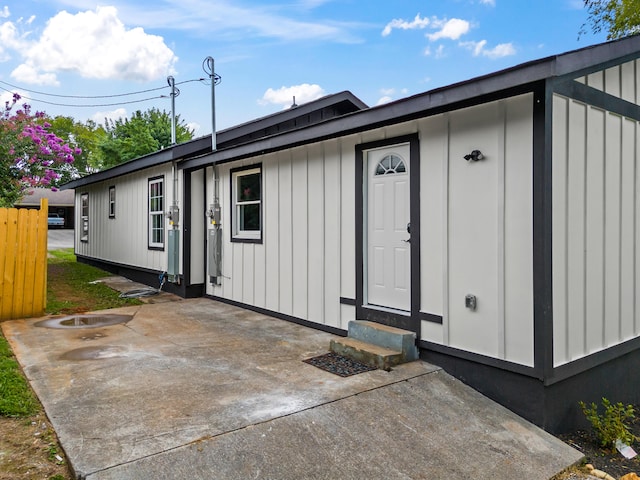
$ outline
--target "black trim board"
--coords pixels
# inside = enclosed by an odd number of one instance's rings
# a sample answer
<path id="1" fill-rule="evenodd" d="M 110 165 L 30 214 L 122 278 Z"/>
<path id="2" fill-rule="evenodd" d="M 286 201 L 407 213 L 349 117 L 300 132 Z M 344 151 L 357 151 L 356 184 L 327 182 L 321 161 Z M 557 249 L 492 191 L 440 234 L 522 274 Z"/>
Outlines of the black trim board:
<path id="1" fill-rule="evenodd" d="M 551 196 L 552 154 L 551 122 L 552 118 L 552 99 L 551 90 L 547 84 L 534 92 L 533 119 L 533 254 L 532 262 L 533 272 L 534 364 L 537 378 L 551 377 L 553 364 L 553 335 L 552 262 L 552 200 Z"/>
<path id="2" fill-rule="evenodd" d="M 553 92 L 580 102 L 639 121 L 640 121 L 640 106 L 597 89 L 583 84 L 576 81 L 565 81 L 552 84 Z"/>
<path id="3" fill-rule="evenodd" d="M 204 297 L 217 301 L 255 312 L 300 325 L 329 333 L 343 337 L 347 337 L 347 331 L 339 328 L 313 322 L 296 317 L 270 310 L 246 304 L 222 297 L 208 294 Z"/>
<path id="4" fill-rule="evenodd" d="M 149 269 L 97 259 L 76 254 L 77 261 L 86 264 L 91 265 L 106 271 L 155 288 L 159 288 L 159 275 L 163 272 L 157 270 Z M 197 298 L 204 296 L 204 284 L 199 284 L 187 285 L 183 282 L 179 285 L 167 282 L 163 287 L 163 291 L 175 294 L 184 298 Z"/>

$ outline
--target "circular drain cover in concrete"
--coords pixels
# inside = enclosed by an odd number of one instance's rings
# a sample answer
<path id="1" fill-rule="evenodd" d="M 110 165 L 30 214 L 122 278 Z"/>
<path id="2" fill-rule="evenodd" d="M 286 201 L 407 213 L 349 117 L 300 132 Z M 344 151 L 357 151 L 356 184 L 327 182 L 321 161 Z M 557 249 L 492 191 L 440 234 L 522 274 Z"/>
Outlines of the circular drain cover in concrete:
<path id="1" fill-rule="evenodd" d="M 41 321 L 34 325 L 38 327 L 64 329 L 91 328 L 104 327 L 128 322 L 134 317 L 130 315 L 103 314 L 78 314 L 69 316 L 53 318 Z"/>
<path id="2" fill-rule="evenodd" d="M 114 346 L 90 346 L 88 347 L 84 347 L 72 350 L 65 353 L 59 357 L 63 360 L 97 360 L 110 358 L 127 357 L 127 351 L 124 347 Z"/>

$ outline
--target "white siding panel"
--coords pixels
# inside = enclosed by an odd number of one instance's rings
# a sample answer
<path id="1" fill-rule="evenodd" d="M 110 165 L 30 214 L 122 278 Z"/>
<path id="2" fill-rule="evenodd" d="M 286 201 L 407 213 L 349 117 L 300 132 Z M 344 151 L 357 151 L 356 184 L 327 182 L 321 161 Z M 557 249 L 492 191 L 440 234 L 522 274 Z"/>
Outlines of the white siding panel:
<path id="1" fill-rule="evenodd" d="M 421 324 L 421 339 L 427 341 L 439 344 L 444 344 L 444 334 L 443 325 L 431 322 L 422 321 Z"/>
<path id="2" fill-rule="evenodd" d="M 497 104 L 489 104 L 451 113 L 450 122 L 449 204 L 449 339 L 451 346 L 473 352 L 495 357 L 499 355 L 498 320 L 498 218 L 496 206 L 499 185 L 497 180 L 499 149 L 496 126 L 504 128 L 499 122 Z M 477 162 L 468 162 L 462 157 L 477 148 L 485 154 L 485 160 Z M 477 310 L 473 311 L 465 307 L 466 294 L 476 295 L 478 303 Z"/>
<path id="3" fill-rule="evenodd" d="M 505 102 L 504 191 L 504 282 L 504 332 L 505 358 L 516 363 L 533 366 L 534 357 L 533 302 L 533 266 L 531 261 L 533 248 L 533 224 L 532 220 L 533 202 L 533 179 L 532 175 L 533 155 L 533 104 L 532 97 L 527 95 L 518 97 Z"/>
<path id="4" fill-rule="evenodd" d="M 444 241 L 443 232 L 445 213 L 444 196 L 446 179 L 444 173 L 444 168 L 448 153 L 448 141 L 446 116 L 440 115 L 420 121 L 421 175 L 420 207 L 421 217 L 421 307 L 421 311 L 436 315 L 443 315 L 444 281 L 443 261 L 444 249 Z"/>
<path id="5" fill-rule="evenodd" d="M 277 227 L 279 230 L 279 266 L 280 270 L 279 295 L 280 312 L 291 316 L 293 309 L 293 283 L 292 247 L 293 241 L 292 188 L 292 174 L 291 157 L 289 152 L 282 152 L 277 155 L 279 180 L 278 178 L 278 191 L 279 215 Z"/>
<path id="6" fill-rule="evenodd" d="M 358 139 L 355 135 L 341 140 L 341 220 L 340 265 L 341 269 L 340 296 L 351 299 L 355 299 L 356 282 L 355 277 L 355 192 L 355 167 L 354 156 L 355 146 Z M 347 328 L 347 322 L 353 318 L 343 318 L 342 328 Z"/>
<path id="7" fill-rule="evenodd" d="M 340 247 L 341 227 L 340 210 L 341 196 L 341 180 L 340 175 L 341 159 L 338 141 L 324 142 L 324 196 L 325 200 L 324 211 L 324 250 L 323 254 L 324 264 L 324 324 L 340 328 L 340 268 L 339 261 L 341 257 Z"/>
<path id="8" fill-rule="evenodd" d="M 273 155 L 262 158 L 263 186 L 264 190 L 263 203 L 263 241 L 265 250 L 266 264 L 266 298 L 265 305 L 268 310 L 279 311 L 280 307 L 280 229 L 279 224 L 280 220 L 279 187 L 279 166 Z"/>
<path id="9" fill-rule="evenodd" d="M 605 140 L 605 171 L 604 175 L 605 193 L 604 203 L 605 209 L 604 231 L 605 253 L 604 264 L 605 268 L 604 285 L 604 346 L 617 344 L 620 336 L 620 277 L 621 259 L 620 255 L 621 229 L 621 135 L 622 116 L 607 114 L 605 119 L 606 123 Z"/>
<path id="10" fill-rule="evenodd" d="M 255 244 L 242 244 L 242 275 L 241 279 L 242 281 L 242 302 L 253 305 L 255 304 L 255 269 L 254 252 L 255 254 Z"/>
<path id="11" fill-rule="evenodd" d="M 620 295 L 621 308 L 620 313 L 620 331 L 619 340 L 623 341 L 634 337 L 635 299 L 636 286 L 634 270 L 636 262 L 635 234 L 636 226 L 635 212 L 636 196 L 635 184 L 636 174 L 636 147 L 635 143 L 637 126 L 635 121 L 624 119 L 622 127 L 621 178 L 621 233 L 620 256 L 621 260 L 620 283 L 621 290 Z"/>
<path id="12" fill-rule="evenodd" d="M 586 345 L 588 352 L 596 351 L 602 348 L 604 339 L 604 324 L 603 320 L 604 310 L 604 237 L 605 233 L 604 228 L 604 199 L 605 151 L 603 133 L 605 129 L 605 112 L 594 108 L 589 108 L 587 114 L 587 139 L 586 162 L 587 166 L 586 187 L 586 315 L 587 322 L 586 339 Z"/>
<path id="13" fill-rule="evenodd" d="M 163 271 L 167 269 L 166 250 L 149 250 L 148 245 L 148 227 L 147 182 L 148 178 L 164 175 L 165 201 L 168 206 L 170 201 L 171 175 L 171 164 L 128 175 L 117 179 L 91 185 L 76 191 L 78 201 L 82 193 L 89 193 L 89 242 L 79 242 L 80 234 L 77 228 L 76 253 L 108 262 L 115 262 L 132 266 Z M 108 189 L 114 184 L 116 188 L 116 218 L 108 218 Z M 77 225 L 81 225 L 80 218 L 81 213 L 78 207 L 76 221 Z M 168 225 L 165 219 L 165 232 Z"/>
<path id="14" fill-rule="evenodd" d="M 620 97 L 625 100 L 631 102 L 636 103 L 636 81 L 635 70 L 636 62 L 634 61 L 621 65 L 621 93 Z"/>
<path id="15" fill-rule="evenodd" d="M 292 245 L 293 265 L 293 316 L 304 319 L 308 318 L 308 280 L 307 276 L 309 256 L 308 247 L 308 234 L 307 225 L 309 216 L 307 195 L 309 178 L 307 172 L 307 154 L 305 148 L 298 148 L 293 151 L 292 158 L 292 213 L 295 238 Z"/>
<path id="16" fill-rule="evenodd" d="M 636 164 L 638 153 L 638 122 L 581 103 L 556 96 L 554 100 L 553 161 L 553 206 L 554 364 L 557 366 L 620 343 L 637 335 L 637 320 L 636 293 L 639 276 L 636 248 L 640 239 L 638 232 L 638 171 Z M 615 72 L 607 72 L 609 87 L 616 82 Z M 622 95 L 628 74 L 624 68 L 622 77 Z M 560 166 L 563 162 L 567 165 L 564 170 Z"/>
<path id="17" fill-rule="evenodd" d="M 553 104 L 554 123 L 553 121 L 553 138 L 552 193 L 554 204 L 552 220 L 552 228 L 554 233 L 552 241 L 554 260 L 552 268 L 553 274 L 554 321 L 553 325 L 554 345 L 554 356 L 556 360 L 561 358 L 565 359 L 567 354 L 567 344 L 569 335 L 567 329 L 567 307 L 568 287 L 566 263 L 567 259 L 567 218 L 567 190 L 566 186 L 568 165 L 567 155 L 568 127 L 568 100 L 560 97 L 554 97 Z"/>
<path id="18" fill-rule="evenodd" d="M 585 105 L 567 100 L 568 109 L 563 132 L 565 136 L 565 154 L 568 168 L 563 177 L 558 179 L 561 187 L 569 191 L 565 194 L 566 228 L 565 243 L 563 247 L 565 261 L 556 263 L 554 247 L 554 265 L 565 269 L 564 277 L 567 284 L 564 300 L 554 292 L 554 311 L 556 300 L 565 302 L 564 314 L 556 319 L 554 312 L 554 324 L 563 325 L 567 335 L 563 348 L 563 353 L 555 360 L 559 363 L 563 357 L 568 361 L 577 356 L 582 355 L 586 347 L 585 309 L 586 305 L 586 246 L 585 242 L 586 222 L 586 166 L 585 162 L 586 148 L 586 128 L 587 110 Z M 554 141 L 562 139 L 560 132 L 554 134 Z M 554 215 L 557 208 L 554 203 Z"/>
<path id="19" fill-rule="evenodd" d="M 315 144 L 307 147 L 308 163 L 308 186 L 307 199 L 309 212 L 308 221 L 309 268 L 308 273 L 308 320 L 318 323 L 324 323 L 324 260 L 323 256 L 325 248 L 324 241 L 325 188 L 324 183 L 324 159 L 321 145 Z"/>
<path id="20" fill-rule="evenodd" d="M 191 284 L 203 283 L 205 280 L 205 265 L 206 259 L 204 249 L 205 227 L 207 224 L 207 217 L 203 214 L 207 209 L 204 196 L 204 170 L 199 170 L 190 174 L 191 176 L 191 207 L 191 240 L 190 249 L 191 255 L 190 260 Z"/>

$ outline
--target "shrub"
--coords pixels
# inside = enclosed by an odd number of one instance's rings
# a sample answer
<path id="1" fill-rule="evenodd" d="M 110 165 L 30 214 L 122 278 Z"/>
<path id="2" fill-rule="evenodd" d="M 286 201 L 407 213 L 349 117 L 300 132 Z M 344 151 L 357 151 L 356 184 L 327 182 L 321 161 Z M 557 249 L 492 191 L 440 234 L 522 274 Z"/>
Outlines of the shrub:
<path id="1" fill-rule="evenodd" d="M 603 448 L 609 447 L 613 452 L 615 449 L 616 440 L 620 439 L 625 444 L 630 445 L 635 441 L 636 437 L 629 431 L 628 420 L 635 418 L 635 412 L 632 405 L 625 406 L 620 402 L 613 404 L 607 399 L 602 397 L 602 405 L 605 411 L 600 415 L 598 406 L 593 402 L 589 407 L 583 402 L 578 402 L 586 418 L 590 422 L 595 433 Z"/>

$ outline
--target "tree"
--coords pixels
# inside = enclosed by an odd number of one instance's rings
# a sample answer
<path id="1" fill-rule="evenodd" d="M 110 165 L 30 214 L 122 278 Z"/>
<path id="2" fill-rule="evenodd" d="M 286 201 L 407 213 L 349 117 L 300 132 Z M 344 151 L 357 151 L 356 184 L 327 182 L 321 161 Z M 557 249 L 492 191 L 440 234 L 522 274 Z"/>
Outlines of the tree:
<path id="1" fill-rule="evenodd" d="M 49 130 L 51 126 L 43 112 L 31 113 L 31 107 L 26 103 L 13 113 L 14 108 L 20 99 L 20 95 L 14 93 L 12 100 L 5 103 L 4 109 L 0 111 L 0 207 L 10 207 L 22 198 L 27 190 L 32 187 L 55 187 L 62 176 L 60 172 L 73 163 L 76 155 L 81 155 L 81 149 L 74 148 Z"/>
<path id="2" fill-rule="evenodd" d="M 598 33 L 602 31 L 607 31 L 607 39 L 616 39 L 640 33 L 640 0 L 584 0 L 584 4 L 588 11 L 588 15 L 587 23 L 590 24 L 592 33 Z M 584 24 L 580 30 L 580 34 L 586 33 L 586 24 Z"/>
<path id="3" fill-rule="evenodd" d="M 65 183 L 75 178 L 88 174 L 97 172 L 101 164 L 101 153 L 98 145 L 105 139 L 107 134 L 103 127 L 98 125 L 93 121 L 88 119 L 86 123 L 78 122 L 71 117 L 61 116 L 57 116 L 48 120 L 51 125 L 50 130 L 71 145 L 81 150 L 81 154 L 75 156 L 75 162 L 66 166 L 61 176 L 60 183 Z"/>
<path id="4" fill-rule="evenodd" d="M 108 168 L 144 155 L 155 152 L 163 148 L 171 146 L 171 119 L 169 114 L 156 108 L 152 108 L 144 112 L 136 111 L 129 119 L 105 120 L 105 135 L 98 145 L 100 152 L 100 169 Z M 176 143 L 181 143 L 192 139 L 194 132 L 180 120 L 179 114 L 176 118 Z"/>

